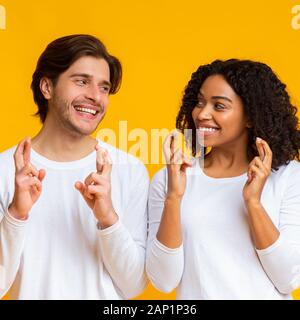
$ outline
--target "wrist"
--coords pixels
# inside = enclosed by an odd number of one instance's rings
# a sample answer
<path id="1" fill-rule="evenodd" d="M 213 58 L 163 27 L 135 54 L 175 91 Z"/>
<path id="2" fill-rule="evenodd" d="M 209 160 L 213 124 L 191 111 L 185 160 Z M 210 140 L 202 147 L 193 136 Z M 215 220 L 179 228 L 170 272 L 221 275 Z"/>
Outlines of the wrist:
<path id="1" fill-rule="evenodd" d="M 113 210 L 108 213 L 104 215 L 98 216 L 97 217 L 98 222 L 97 225 L 99 229 L 105 229 L 112 226 L 113 225 L 117 222 L 119 218 L 118 217 L 117 213 Z"/>
<path id="2" fill-rule="evenodd" d="M 177 196 L 175 197 L 171 197 L 167 196 L 164 202 L 164 207 L 165 209 L 170 211 L 171 212 L 180 212 L 181 204 L 181 202 L 182 198 Z"/>
<path id="3" fill-rule="evenodd" d="M 28 219 L 28 215 L 30 214 L 26 213 L 20 213 L 14 205 L 13 203 L 9 205 L 8 210 L 9 214 L 14 218 L 18 220 L 26 220 Z"/>
<path id="4" fill-rule="evenodd" d="M 247 199 L 249 200 L 245 200 L 245 204 L 248 209 L 251 208 L 258 208 L 262 206 L 261 201 L 257 199 Z"/>
<path id="5" fill-rule="evenodd" d="M 167 193 L 165 200 L 165 202 L 178 202 L 180 203 L 182 199 L 183 196 L 177 194 Z"/>

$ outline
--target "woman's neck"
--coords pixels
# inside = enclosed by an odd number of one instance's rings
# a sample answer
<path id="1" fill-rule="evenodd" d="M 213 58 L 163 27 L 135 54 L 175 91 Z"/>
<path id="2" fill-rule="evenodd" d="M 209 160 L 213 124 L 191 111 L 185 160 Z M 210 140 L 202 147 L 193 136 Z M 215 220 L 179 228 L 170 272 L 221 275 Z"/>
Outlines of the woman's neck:
<path id="1" fill-rule="evenodd" d="M 249 160 L 247 154 L 247 150 L 231 149 L 227 149 L 218 147 L 214 147 L 204 159 L 204 172 L 208 174 L 209 176 L 221 178 L 224 177 L 229 177 L 238 176 L 246 172 L 248 168 L 249 164 Z"/>

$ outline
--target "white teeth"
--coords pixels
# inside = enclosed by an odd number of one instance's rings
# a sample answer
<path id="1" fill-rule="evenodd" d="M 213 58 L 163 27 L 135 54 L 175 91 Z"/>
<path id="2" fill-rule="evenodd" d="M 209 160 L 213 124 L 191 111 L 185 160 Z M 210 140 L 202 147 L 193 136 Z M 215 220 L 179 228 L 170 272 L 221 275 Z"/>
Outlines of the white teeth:
<path id="1" fill-rule="evenodd" d="M 88 113 L 94 115 L 96 114 L 96 110 L 90 109 L 89 108 L 75 107 L 76 110 L 82 112 Z"/>
<path id="2" fill-rule="evenodd" d="M 219 130 L 214 128 L 199 127 L 198 129 L 199 131 L 208 132 L 213 132 Z"/>

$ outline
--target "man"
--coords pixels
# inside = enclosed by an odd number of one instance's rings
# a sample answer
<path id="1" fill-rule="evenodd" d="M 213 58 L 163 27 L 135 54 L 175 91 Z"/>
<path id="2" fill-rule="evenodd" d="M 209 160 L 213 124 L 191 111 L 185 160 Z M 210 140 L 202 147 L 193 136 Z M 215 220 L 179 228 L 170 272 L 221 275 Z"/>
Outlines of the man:
<path id="1" fill-rule="evenodd" d="M 4 271 L 4 280 L 0 293 L 2 297 L 9 289 L 12 299 L 128 299 L 140 294 L 147 284 L 144 268 L 147 220 L 146 215 L 146 206 L 149 181 L 147 171 L 142 163 L 128 154 L 90 136 L 94 132 L 106 113 L 109 95 L 117 92 L 121 81 L 121 66 L 118 60 L 109 54 L 103 44 L 93 36 L 85 35 L 73 35 L 57 39 L 49 44 L 39 59 L 31 84 L 35 101 L 38 106 L 38 114 L 43 124 L 41 131 L 32 140 L 25 138 L 19 145 L 0 154 L 0 265 Z"/>

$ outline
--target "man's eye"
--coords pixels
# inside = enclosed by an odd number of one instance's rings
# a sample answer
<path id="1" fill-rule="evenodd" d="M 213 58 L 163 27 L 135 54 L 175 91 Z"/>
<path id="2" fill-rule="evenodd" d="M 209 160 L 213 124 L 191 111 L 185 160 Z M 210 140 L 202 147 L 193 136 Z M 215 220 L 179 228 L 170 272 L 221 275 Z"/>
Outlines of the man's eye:
<path id="1" fill-rule="evenodd" d="M 80 79 L 76 81 L 78 85 L 82 86 L 86 84 L 86 80 L 84 80 Z"/>
<path id="2" fill-rule="evenodd" d="M 108 93 L 110 91 L 110 87 L 106 86 L 102 87 L 99 88 L 104 92 Z"/>

